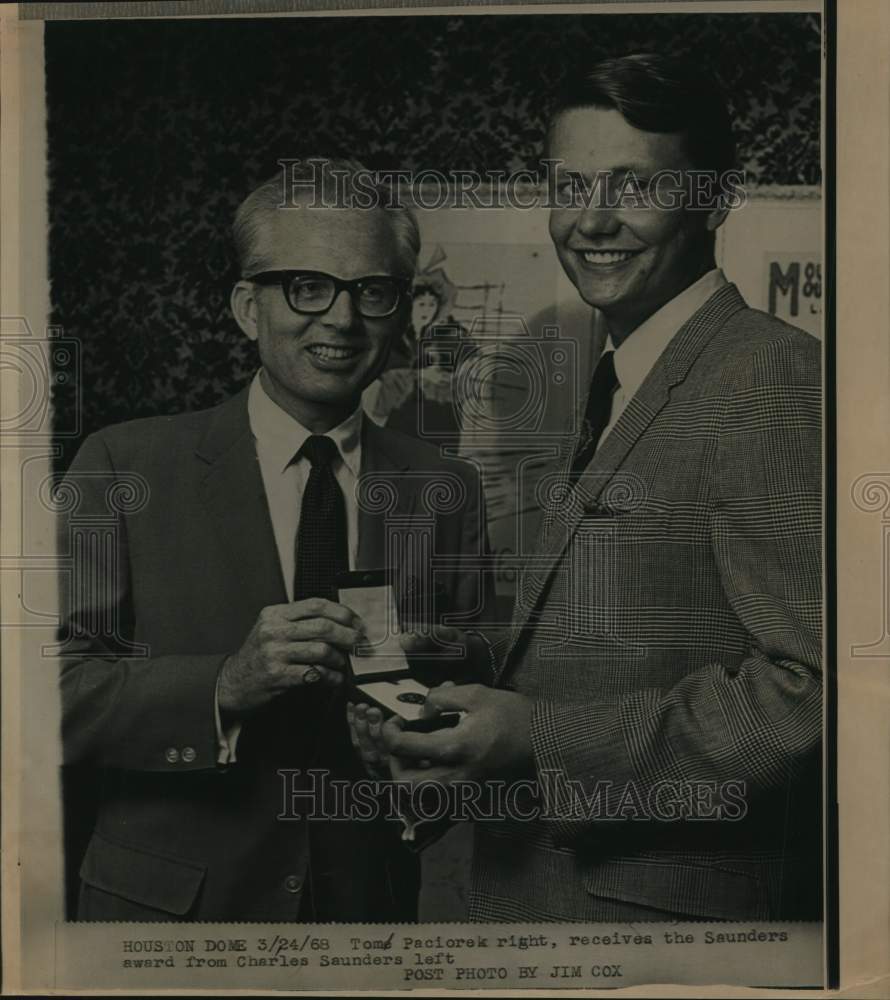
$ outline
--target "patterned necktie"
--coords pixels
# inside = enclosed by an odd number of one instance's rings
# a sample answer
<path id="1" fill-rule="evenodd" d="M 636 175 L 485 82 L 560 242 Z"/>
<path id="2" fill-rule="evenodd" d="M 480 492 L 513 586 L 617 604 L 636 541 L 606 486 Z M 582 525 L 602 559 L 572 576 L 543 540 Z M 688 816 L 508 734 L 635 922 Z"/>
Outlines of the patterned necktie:
<path id="1" fill-rule="evenodd" d="M 600 439 L 609 422 L 612 406 L 612 397 L 619 384 L 615 371 L 614 358 L 614 351 L 608 351 L 601 356 L 591 381 L 583 428 L 579 440 L 572 462 L 569 478 L 574 482 L 590 462 L 596 450 Z"/>
<path id="2" fill-rule="evenodd" d="M 333 471 L 332 464 L 339 454 L 336 444 L 330 438 L 313 434 L 305 442 L 297 455 L 307 457 L 312 467 L 303 496 L 296 545 L 294 592 L 294 601 L 312 597 L 322 597 L 337 601 L 336 575 L 349 569 L 346 511 L 344 497 Z"/>

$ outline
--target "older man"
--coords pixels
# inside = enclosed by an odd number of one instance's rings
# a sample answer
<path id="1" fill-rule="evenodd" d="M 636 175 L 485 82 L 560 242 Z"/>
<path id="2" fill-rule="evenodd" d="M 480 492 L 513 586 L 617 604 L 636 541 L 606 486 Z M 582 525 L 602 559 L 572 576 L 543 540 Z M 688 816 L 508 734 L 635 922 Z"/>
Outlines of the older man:
<path id="1" fill-rule="evenodd" d="M 252 193 L 238 209 L 233 232 L 242 275 L 231 293 L 231 308 L 240 327 L 258 346 L 262 367 L 248 388 L 211 410 L 121 424 L 87 438 L 67 477 L 82 497 L 77 516 L 107 516 L 108 487 L 117 480 L 144 483 L 148 502 L 138 509 L 116 512 L 117 559 L 104 563 L 90 546 L 75 548 L 62 680 L 64 760 L 91 768 L 100 801 L 96 825 L 80 868 L 80 920 L 408 920 L 416 918 L 417 869 L 385 817 L 346 823 L 330 819 L 329 810 L 350 808 L 305 784 L 310 769 L 347 781 L 364 775 L 349 740 L 341 684 L 346 653 L 360 638 L 363 624 L 337 598 L 337 573 L 353 568 L 386 569 L 386 515 L 401 524 L 423 508 L 432 483 L 457 480 L 467 502 L 449 513 L 432 512 L 437 552 L 480 552 L 484 535 L 478 478 L 465 463 L 441 459 L 434 448 L 363 419 L 359 400 L 410 320 L 410 287 L 420 240 L 414 218 L 403 208 L 320 208 L 305 184 L 294 201 L 277 177 Z M 438 574 L 428 602 L 437 614 L 477 610 L 480 590 L 472 576 Z M 387 486 L 391 510 L 360 502 L 363 483 Z M 419 588 L 430 585 L 428 566 L 389 567 Z M 353 177 L 357 164 L 330 164 Z"/>
<path id="2" fill-rule="evenodd" d="M 714 235 L 727 213 L 715 195 L 732 190 L 733 142 L 728 115 L 715 84 L 681 60 L 641 54 L 599 64 L 560 105 L 549 126 L 549 156 L 559 165 L 549 228 L 561 264 L 583 298 L 604 319 L 609 336 L 593 375 L 580 435 L 566 444 L 565 463 L 519 595 L 495 690 L 472 686 L 440 688 L 428 697 L 429 711 L 464 710 L 458 728 L 430 734 L 401 732 L 394 721 L 384 730 L 397 774 L 408 779 L 448 781 L 521 778 L 538 793 L 504 821 L 477 824 L 471 918 L 490 920 L 616 920 L 817 918 L 820 910 L 821 573 L 820 344 L 802 332 L 748 306 L 714 263 Z"/>

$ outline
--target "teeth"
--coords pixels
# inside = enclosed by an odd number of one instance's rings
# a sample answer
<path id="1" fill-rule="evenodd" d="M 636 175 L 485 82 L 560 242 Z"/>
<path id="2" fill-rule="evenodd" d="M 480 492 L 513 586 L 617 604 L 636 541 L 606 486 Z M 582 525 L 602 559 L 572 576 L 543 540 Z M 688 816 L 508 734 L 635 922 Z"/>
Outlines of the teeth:
<path id="1" fill-rule="evenodd" d="M 323 359 L 332 360 L 336 360 L 352 358 L 357 352 L 354 348 L 336 347 L 325 345 L 312 345 L 308 349 L 311 353 Z"/>
<path id="2" fill-rule="evenodd" d="M 596 264 L 604 264 L 615 263 L 628 260 L 636 253 L 632 251 L 586 251 L 582 253 L 586 262 Z"/>

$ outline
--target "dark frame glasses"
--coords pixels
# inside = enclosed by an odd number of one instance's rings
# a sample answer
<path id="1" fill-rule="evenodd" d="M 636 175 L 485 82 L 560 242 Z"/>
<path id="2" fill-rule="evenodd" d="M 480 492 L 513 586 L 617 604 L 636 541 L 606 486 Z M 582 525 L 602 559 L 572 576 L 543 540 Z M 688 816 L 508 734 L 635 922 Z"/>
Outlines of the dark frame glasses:
<path id="1" fill-rule="evenodd" d="M 326 313 L 342 290 L 347 291 L 358 313 L 365 318 L 384 318 L 393 314 L 405 298 L 410 298 L 412 278 L 386 275 L 373 275 L 349 280 L 345 280 L 323 272 L 295 269 L 260 271 L 244 279 L 262 285 L 280 285 L 286 301 L 293 312 L 305 315 L 316 315 Z"/>

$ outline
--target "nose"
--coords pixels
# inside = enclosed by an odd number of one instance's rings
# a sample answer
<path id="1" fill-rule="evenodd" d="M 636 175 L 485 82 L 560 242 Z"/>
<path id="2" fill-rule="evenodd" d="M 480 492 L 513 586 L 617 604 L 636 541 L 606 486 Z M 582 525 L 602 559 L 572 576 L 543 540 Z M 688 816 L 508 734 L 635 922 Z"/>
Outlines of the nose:
<path id="1" fill-rule="evenodd" d="M 342 332 L 348 332 L 356 325 L 357 317 L 357 312 L 349 292 L 343 288 L 336 296 L 330 307 L 323 315 L 322 322 L 327 326 Z"/>
<path id="2" fill-rule="evenodd" d="M 607 235 L 614 235 L 620 229 L 621 223 L 613 209 L 606 207 L 589 206 L 581 210 L 575 225 L 579 233 L 588 238 Z"/>

